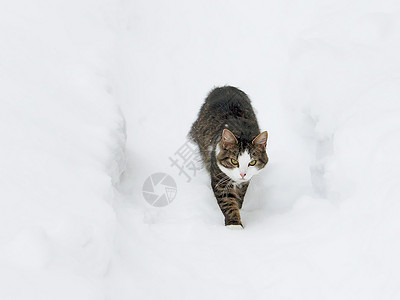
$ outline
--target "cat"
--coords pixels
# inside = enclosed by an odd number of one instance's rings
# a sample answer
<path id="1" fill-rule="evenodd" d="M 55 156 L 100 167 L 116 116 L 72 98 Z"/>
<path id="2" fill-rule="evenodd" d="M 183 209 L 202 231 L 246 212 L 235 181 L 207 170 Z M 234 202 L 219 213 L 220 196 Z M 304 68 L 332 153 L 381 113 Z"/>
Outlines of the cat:
<path id="1" fill-rule="evenodd" d="M 188 137 L 198 145 L 202 160 L 211 177 L 211 185 L 218 204 L 225 218 L 225 225 L 232 229 L 242 229 L 243 227 L 239 211 L 242 206 L 247 189 L 251 178 L 264 168 L 268 161 L 266 150 L 268 131 L 260 132 L 257 120 L 249 98 L 243 91 L 231 86 L 216 87 L 210 92 L 201 108 L 197 120 L 193 123 Z"/>

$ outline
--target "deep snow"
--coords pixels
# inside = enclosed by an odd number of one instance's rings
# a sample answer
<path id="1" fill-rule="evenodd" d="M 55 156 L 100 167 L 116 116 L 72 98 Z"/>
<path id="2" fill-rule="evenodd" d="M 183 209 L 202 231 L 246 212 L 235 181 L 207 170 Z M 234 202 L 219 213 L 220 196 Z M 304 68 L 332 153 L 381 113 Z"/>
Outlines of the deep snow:
<path id="1" fill-rule="evenodd" d="M 400 160 L 398 156 L 400 148 L 400 4 L 396 1 L 308 1 L 205 1 L 197 3 L 184 1 L 84 1 L 8 3 L 1 12 L 0 35 L 3 42 L 0 48 L 2 93 L 0 127 L 1 196 L 0 201 L 0 299 L 194 299 L 198 298 L 221 299 L 398 299 L 400 295 L 400 244 L 397 237 L 400 231 Z M 189 179 L 170 163 L 177 155 L 205 97 L 212 86 L 232 84 L 248 93 L 256 110 L 261 129 L 269 131 L 268 151 L 270 162 L 262 173 L 252 181 L 242 211 L 243 231 L 230 231 L 223 226 L 223 218 L 211 191 L 207 174 L 202 169 Z M 159 172 L 168 173 L 177 183 L 176 199 L 164 208 L 148 205 L 142 194 L 143 184 L 150 175 Z M 119 181 L 126 162 L 126 171 Z"/>
<path id="2" fill-rule="evenodd" d="M 114 193 L 112 182 L 117 182 L 124 166 L 124 152 L 125 136 L 124 121 L 113 94 L 110 66 L 114 59 L 113 42 L 114 34 L 107 21 L 114 17 L 106 13 L 111 3 L 84 2 L 20 1 L 2 4 L 0 23 L 0 55 L 1 67 L 0 74 L 1 90 L 0 129 L 1 144 L 0 151 L 0 299 L 102 299 L 105 292 L 103 283 L 111 261 L 117 220 L 111 205 Z"/>

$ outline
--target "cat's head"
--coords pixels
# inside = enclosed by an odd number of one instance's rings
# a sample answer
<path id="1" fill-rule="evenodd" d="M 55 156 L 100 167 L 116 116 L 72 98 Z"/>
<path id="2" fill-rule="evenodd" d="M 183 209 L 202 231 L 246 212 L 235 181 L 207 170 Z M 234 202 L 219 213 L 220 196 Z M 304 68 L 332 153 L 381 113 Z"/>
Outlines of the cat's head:
<path id="1" fill-rule="evenodd" d="M 237 183 L 243 183 L 249 180 L 262 169 L 264 168 L 268 161 L 268 157 L 266 151 L 266 146 L 268 135 L 269 134 L 265 131 L 261 133 L 249 141 L 238 140 L 230 130 L 224 128 L 221 140 L 217 146 L 216 156 L 218 167 L 229 177 Z"/>

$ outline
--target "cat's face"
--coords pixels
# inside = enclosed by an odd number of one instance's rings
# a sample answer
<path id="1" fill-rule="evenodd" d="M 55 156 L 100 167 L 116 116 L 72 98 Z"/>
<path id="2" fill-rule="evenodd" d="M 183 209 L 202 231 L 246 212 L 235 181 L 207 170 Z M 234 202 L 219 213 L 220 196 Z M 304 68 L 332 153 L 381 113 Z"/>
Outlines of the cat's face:
<path id="1" fill-rule="evenodd" d="M 218 167 L 229 177 L 237 183 L 243 183 L 248 181 L 266 165 L 268 161 L 268 157 L 266 153 L 266 145 L 268 134 L 266 131 L 254 138 L 252 142 L 240 144 L 232 132 L 224 128 L 221 141 L 217 146 L 216 155 Z"/>

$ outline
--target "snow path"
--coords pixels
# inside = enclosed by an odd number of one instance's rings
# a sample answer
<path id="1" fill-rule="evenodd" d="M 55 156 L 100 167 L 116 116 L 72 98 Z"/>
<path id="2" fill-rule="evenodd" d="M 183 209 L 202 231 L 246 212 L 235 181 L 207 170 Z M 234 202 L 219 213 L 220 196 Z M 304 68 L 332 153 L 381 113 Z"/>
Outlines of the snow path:
<path id="1" fill-rule="evenodd" d="M 175 5 L 137 1 L 134 7 L 126 7 L 126 13 L 131 15 L 124 46 L 128 66 L 136 66 L 125 73 L 133 84 L 125 86 L 122 104 L 128 127 L 128 168 L 120 188 L 122 194 L 116 206 L 119 225 L 117 236 L 117 251 L 110 278 L 110 294 L 126 300 L 128 294 L 147 299 L 169 298 L 248 299 L 393 299 L 399 298 L 400 260 L 396 257 L 400 247 L 397 237 L 400 228 L 398 203 L 400 176 L 399 167 L 400 91 L 398 79 L 400 64 L 397 53 L 400 45 L 399 5 L 393 1 L 384 1 L 379 4 L 360 2 L 320 3 L 309 1 L 298 6 L 288 2 L 265 4 L 259 1 L 242 4 L 238 1 L 194 4 L 177 1 Z M 257 111 L 261 128 L 270 131 L 268 149 L 271 160 L 266 170 L 251 185 L 241 214 L 246 229 L 240 231 L 229 231 L 224 228 L 222 216 L 214 199 L 205 172 L 198 174 L 189 182 L 170 161 L 185 142 L 185 137 L 207 93 L 214 85 L 237 85 L 249 94 Z M 143 181 L 157 171 L 172 175 L 178 186 L 177 196 L 173 203 L 163 208 L 151 207 L 141 195 Z"/>

